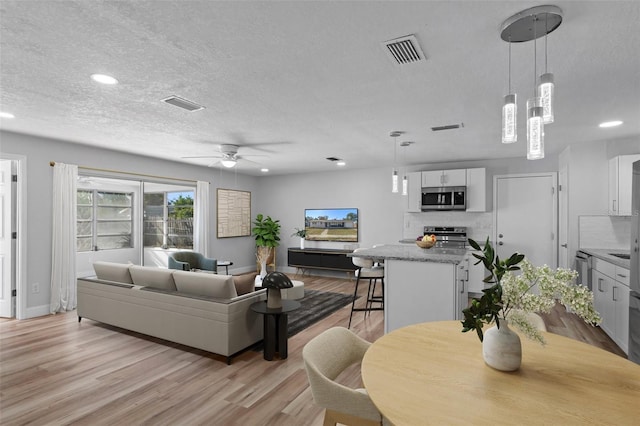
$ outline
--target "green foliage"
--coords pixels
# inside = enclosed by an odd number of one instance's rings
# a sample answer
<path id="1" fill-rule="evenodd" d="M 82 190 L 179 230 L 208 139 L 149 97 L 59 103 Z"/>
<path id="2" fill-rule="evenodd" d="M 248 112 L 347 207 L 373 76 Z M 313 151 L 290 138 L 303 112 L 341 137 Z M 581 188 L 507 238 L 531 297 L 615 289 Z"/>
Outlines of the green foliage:
<path id="1" fill-rule="evenodd" d="M 295 232 L 290 236 L 297 236 L 301 238 L 305 238 L 306 236 L 306 232 L 305 228 L 299 229 L 300 228 L 295 228 Z"/>
<path id="2" fill-rule="evenodd" d="M 506 272 L 511 271 L 515 271 L 521 269 L 517 265 L 524 259 L 525 255 L 515 252 L 508 259 L 504 260 L 500 259 L 495 252 L 487 237 L 483 250 L 478 243 L 472 239 L 468 239 L 469 243 L 474 250 L 482 252 L 482 254 L 473 253 L 473 256 L 479 260 L 473 265 L 483 264 L 488 273 L 483 282 L 495 285 L 483 290 L 482 298 L 472 300 L 471 306 L 463 310 L 464 319 L 462 322 L 464 332 L 472 330 L 476 331 L 480 340 L 483 341 L 483 324 L 488 324 L 495 321 L 499 328 L 499 314 L 503 308 L 501 280 Z"/>
<path id="3" fill-rule="evenodd" d="M 279 235 L 281 226 L 278 220 L 274 220 L 269 216 L 264 217 L 262 214 L 258 214 L 253 222 L 252 234 L 255 238 L 257 247 L 278 247 L 280 239 Z"/>
<path id="4" fill-rule="evenodd" d="M 169 206 L 174 206 L 169 215 L 169 217 L 180 219 L 191 218 L 193 217 L 193 198 L 189 196 L 185 197 L 181 195 L 176 199 L 169 202 Z"/>

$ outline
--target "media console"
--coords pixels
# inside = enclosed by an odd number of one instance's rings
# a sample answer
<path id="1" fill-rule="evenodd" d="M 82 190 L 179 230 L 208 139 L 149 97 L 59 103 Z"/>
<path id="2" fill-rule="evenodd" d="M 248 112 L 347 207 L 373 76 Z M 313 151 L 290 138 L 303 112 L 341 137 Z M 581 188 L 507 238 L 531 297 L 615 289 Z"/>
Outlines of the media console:
<path id="1" fill-rule="evenodd" d="M 339 249 L 331 249 L 309 248 L 302 249 L 301 248 L 288 248 L 288 266 L 306 269 L 319 269 L 341 271 L 352 273 L 358 268 L 353 263 L 351 258 L 346 256 L 354 251 L 353 250 Z"/>

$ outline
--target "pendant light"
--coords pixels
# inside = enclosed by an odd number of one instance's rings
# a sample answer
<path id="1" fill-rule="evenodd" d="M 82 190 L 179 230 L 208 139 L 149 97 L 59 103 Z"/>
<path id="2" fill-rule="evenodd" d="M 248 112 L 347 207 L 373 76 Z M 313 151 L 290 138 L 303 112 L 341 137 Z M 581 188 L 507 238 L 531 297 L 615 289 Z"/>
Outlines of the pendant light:
<path id="1" fill-rule="evenodd" d="M 508 89 L 509 94 L 504 97 L 504 101 L 502 109 L 502 143 L 512 143 L 517 142 L 517 111 L 516 94 L 511 92 L 511 41 L 509 40 Z"/>
<path id="2" fill-rule="evenodd" d="M 503 22 L 500 35 L 501 39 L 509 43 L 519 43 L 534 40 L 534 90 L 533 97 L 527 101 L 527 158 L 532 160 L 544 158 L 544 124 L 553 122 L 553 109 L 554 97 L 553 74 L 547 72 L 547 35 L 559 27 L 563 19 L 562 10 L 556 6 L 550 5 L 531 7 L 512 16 Z M 541 77 L 538 85 L 536 69 L 537 51 L 536 38 L 545 35 L 545 72 Z M 515 115 L 515 106 L 516 102 L 515 95 L 511 99 L 511 93 L 505 97 L 503 107 L 503 143 L 508 143 L 505 139 L 506 127 L 505 108 L 513 102 Z M 509 63 L 509 81 L 511 67 Z"/>
<path id="3" fill-rule="evenodd" d="M 540 76 L 538 88 L 538 97 L 540 97 L 544 111 L 543 112 L 543 118 L 544 124 L 549 124 L 554 122 L 554 75 L 547 70 L 547 38 L 548 30 L 547 26 L 548 20 L 548 16 L 545 16 L 545 73 Z"/>
<path id="4" fill-rule="evenodd" d="M 394 158 L 392 178 L 392 193 L 398 193 L 398 172 L 396 167 L 397 161 L 397 137 L 404 133 L 400 131 L 394 131 L 390 133 L 390 136 L 394 138 Z"/>
<path id="5" fill-rule="evenodd" d="M 535 34 L 534 36 L 534 73 L 533 97 L 527 101 L 527 160 L 534 160 L 544 158 L 544 128 L 542 99 L 537 96 L 536 79 L 536 63 L 537 57 L 536 52 L 537 48 Z"/>

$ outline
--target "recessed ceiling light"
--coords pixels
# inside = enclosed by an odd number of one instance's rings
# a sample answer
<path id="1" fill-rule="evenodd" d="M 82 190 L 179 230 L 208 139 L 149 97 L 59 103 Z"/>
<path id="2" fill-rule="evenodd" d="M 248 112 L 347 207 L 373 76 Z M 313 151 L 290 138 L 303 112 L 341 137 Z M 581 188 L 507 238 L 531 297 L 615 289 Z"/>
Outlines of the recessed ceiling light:
<path id="1" fill-rule="evenodd" d="M 101 84 L 114 85 L 118 83 L 118 80 L 113 77 L 107 75 L 101 74 L 94 74 L 90 76 L 93 80 Z"/>
<path id="2" fill-rule="evenodd" d="M 337 166 L 341 166 L 341 167 L 346 165 L 346 162 L 341 160 L 339 161 L 337 161 L 336 164 Z"/>
<path id="3" fill-rule="evenodd" d="M 15 115 L 11 113 L 5 112 L 0 112 L 0 118 L 4 118 L 11 119 L 15 118 Z"/>
<path id="4" fill-rule="evenodd" d="M 263 168 L 262 167 L 261 172 L 265 173 L 269 172 L 269 169 L 267 168 Z"/>
<path id="5" fill-rule="evenodd" d="M 613 120 L 615 121 L 604 122 L 599 124 L 599 127 L 602 128 L 606 128 L 619 126 L 619 125 L 623 124 L 623 122 L 619 120 Z"/>

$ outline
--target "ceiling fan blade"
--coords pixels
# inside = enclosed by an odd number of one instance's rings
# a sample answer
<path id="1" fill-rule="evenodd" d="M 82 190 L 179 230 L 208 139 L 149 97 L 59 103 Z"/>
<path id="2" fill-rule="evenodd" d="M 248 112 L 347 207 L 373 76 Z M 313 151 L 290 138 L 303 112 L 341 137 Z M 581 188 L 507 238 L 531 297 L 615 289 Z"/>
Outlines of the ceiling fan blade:
<path id="1" fill-rule="evenodd" d="M 189 159 L 206 158 L 221 158 L 221 155 L 209 155 L 205 156 L 183 156 L 179 158 L 185 159 Z"/>

